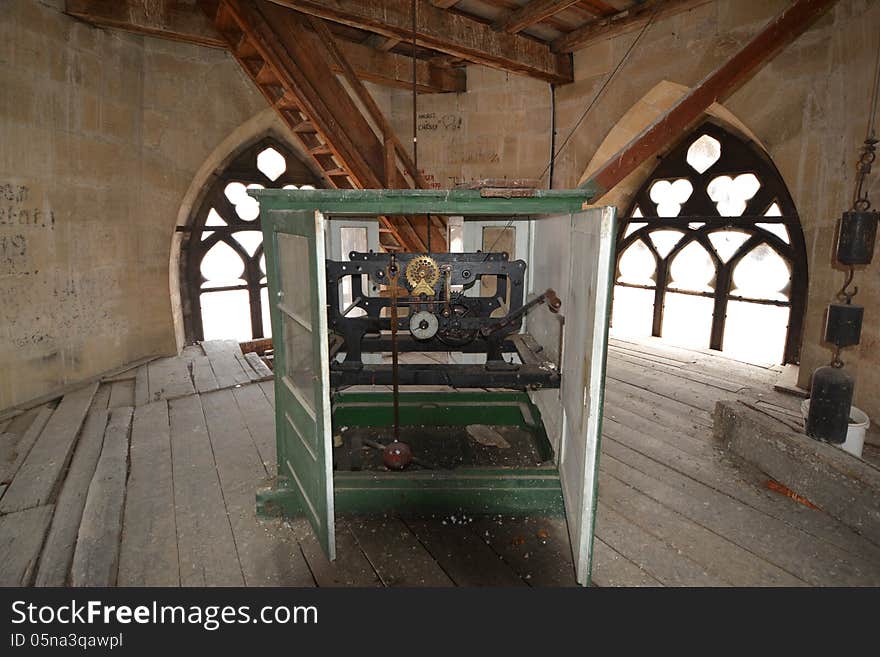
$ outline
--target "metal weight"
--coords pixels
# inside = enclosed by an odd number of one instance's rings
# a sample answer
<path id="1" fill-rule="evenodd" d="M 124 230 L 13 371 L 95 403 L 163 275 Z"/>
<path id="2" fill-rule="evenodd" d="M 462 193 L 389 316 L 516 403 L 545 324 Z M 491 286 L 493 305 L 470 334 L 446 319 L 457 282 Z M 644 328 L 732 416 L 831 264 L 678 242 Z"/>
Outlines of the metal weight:
<path id="1" fill-rule="evenodd" d="M 860 306 L 847 304 L 829 304 L 825 329 L 825 341 L 841 348 L 859 344 L 864 312 L 864 308 Z"/>
<path id="2" fill-rule="evenodd" d="M 837 262 L 846 265 L 866 265 L 871 263 L 874 249 L 878 221 L 880 214 L 874 211 L 862 210 L 843 212 L 840 225 L 837 248 Z"/>
<path id="3" fill-rule="evenodd" d="M 808 417 L 806 423 L 806 433 L 811 437 L 837 444 L 844 443 L 846 439 L 853 396 L 854 380 L 842 367 L 823 366 L 814 371 L 812 378 Z"/>

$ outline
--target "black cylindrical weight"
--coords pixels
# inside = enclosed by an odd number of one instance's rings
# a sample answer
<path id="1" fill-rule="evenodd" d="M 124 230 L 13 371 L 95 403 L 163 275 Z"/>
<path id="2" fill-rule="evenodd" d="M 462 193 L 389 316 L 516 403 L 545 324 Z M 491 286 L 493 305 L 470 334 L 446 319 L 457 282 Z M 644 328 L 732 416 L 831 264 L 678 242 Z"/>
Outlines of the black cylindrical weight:
<path id="1" fill-rule="evenodd" d="M 845 442 L 848 429 L 854 386 L 854 379 L 842 368 L 824 366 L 817 369 L 812 376 L 811 393 L 806 428 L 807 435 L 819 439 L 838 444 Z"/>
<path id="2" fill-rule="evenodd" d="M 825 329 L 825 341 L 840 347 L 845 347 L 859 344 L 864 311 L 863 307 L 849 304 L 829 304 Z"/>
<path id="3" fill-rule="evenodd" d="M 880 214 L 873 211 L 851 211 L 843 213 L 840 224 L 837 249 L 837 259 L 839 263 L 846 265 L 865 265 L 870 264 L 873 255 L 878 221 Z"/>

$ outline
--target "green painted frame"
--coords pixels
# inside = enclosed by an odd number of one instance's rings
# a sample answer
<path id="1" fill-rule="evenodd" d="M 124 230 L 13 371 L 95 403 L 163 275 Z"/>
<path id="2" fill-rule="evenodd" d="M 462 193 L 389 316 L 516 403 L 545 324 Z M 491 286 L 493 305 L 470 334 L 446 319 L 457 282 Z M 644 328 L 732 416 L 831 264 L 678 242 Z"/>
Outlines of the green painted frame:
<path id="1" fill-rule="evenodd" d="M 333 504 L 337 512 L 378 513 L 419 511 L 436 513 L 455 512 L 498 514 L 565 514 L 558 468 L 550 466 L 537 468 L 483 469 L 460 469 L 446 473 L 333 473 Z M 494 194 L 484 196 L 480 190 L 457 190 L 250 190 L 250 194 L 260 201 L 264 234 L 267 242 L 288 215 L 305 211 L 317 214 L 341 215 L 435 214 L 446 215 L 516 216 L 523 219 L 541 215 L 575 214 L 583 211 L 594 194 L 590 189 L 562 190 L 536 190 L 532 196 L 504 198 Z M 257 494 L 258 512 L 267 515 L 296 515 L 302 513 L 301 501 L 282 479 L 275 488 Z M 591 540 L 587 540 L 586 568 L 579 581 L 589 583 Z M 595 493 L 593 489 L 590 519 L 590 535 L 595 517 Z M 369 398 L 356 398 L 353 393 L 341 403 L 369 402 Z M 273 326 L 275 331 L 277 308 L 272 304 Z M 496 400 L 507 393 L 484 393 Z M 598 427 L 601 432 L 601 406 L 598 412 Z M 500 413 L 493 420 L 505 419 Z M 273 273 L 274 264 L 266 268 Z M 610 226 L 614 224 L 612 211 Z"/>

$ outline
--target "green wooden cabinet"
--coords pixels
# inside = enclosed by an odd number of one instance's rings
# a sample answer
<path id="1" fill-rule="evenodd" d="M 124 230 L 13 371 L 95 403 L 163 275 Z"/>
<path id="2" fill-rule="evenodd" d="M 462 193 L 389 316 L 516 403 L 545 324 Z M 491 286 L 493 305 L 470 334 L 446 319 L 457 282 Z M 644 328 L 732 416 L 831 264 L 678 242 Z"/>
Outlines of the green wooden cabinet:
<path id="1" fill-rule="evenodd" d="M 335 555 L 334 520 L 335 512 L 462 511 L 469 513 L 566 513 L 579 583 L 588 584 L 590 575 L 610 300 L 614 263 L 615 217 L 613 208 L 582 209 L 589 195 L 588 190 L 539 190 L 528 198 L 484 197 L 476 190 L 252 190 L 261 205 L 275 352 L 276 421 L 279 486 L 258 496 L 262 512 L 306 515 L 331 560 Z M 530 292 L 553 287 L 563 301 L 564 322 L 546 312 L 529 318 L 529 331 L 561 362 L 561 388 L 526 392 L 449 393 L 427 399 L 402 391 L 402 424 L 408 413 L 426 423 L 512 423 L 536 432 L 553 448 L 553 465 L 531 468 L 476 468 L 395 473 L 333 472 L 332 439 L 334 423 L 386 423 L 390 418 L 389 395 L 330 391 L 324 232 L 326 223 L 336 217 L 426 213 L 502 219 L 529 228 Z"/>

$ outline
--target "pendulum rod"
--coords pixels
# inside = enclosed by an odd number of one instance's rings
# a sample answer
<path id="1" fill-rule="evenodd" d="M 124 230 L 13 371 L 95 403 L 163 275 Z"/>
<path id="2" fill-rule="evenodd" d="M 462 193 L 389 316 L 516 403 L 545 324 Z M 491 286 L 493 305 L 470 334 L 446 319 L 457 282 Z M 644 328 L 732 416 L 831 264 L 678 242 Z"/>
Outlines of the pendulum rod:
<path id="1" fill-rule="evenodd" d="M 398 330 L 398 287 L 399 269 L 395 254 L 392 252 L 388 272 L 388 277 L 391 286 L 390 293 L 390 313 L 391 335 L 392 369 L 393 428 L 393 442 L 399 442 L 399 379 L 397 334 Z"/>

